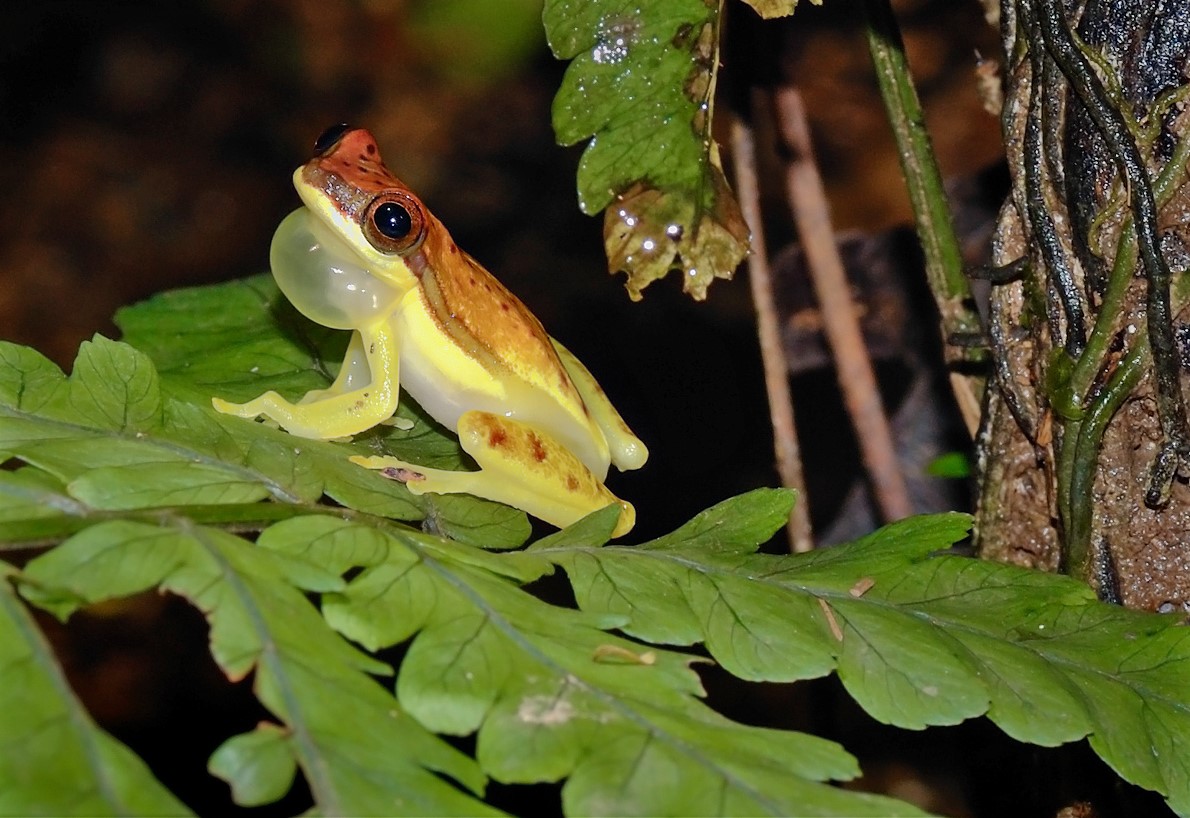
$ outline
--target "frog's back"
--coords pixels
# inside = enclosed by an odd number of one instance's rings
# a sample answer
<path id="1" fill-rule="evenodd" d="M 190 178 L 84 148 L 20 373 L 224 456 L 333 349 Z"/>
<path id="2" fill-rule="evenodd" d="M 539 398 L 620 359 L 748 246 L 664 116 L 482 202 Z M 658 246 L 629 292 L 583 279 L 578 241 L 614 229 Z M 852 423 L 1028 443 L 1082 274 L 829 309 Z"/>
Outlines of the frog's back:
<path id="1" fill-rule="evenodd" d="M 516 296 L 468 254 L 459 249 L 443 228 L 441 232 L 432 232 L 426 244 L 436 238 L 446 246 L 439 248 L 430 248 L 429 257 L 447 259 L 446 263 L 424 270 L 420 276 L 422 289 L 434 315 L 450 317 L 442 322 L 442 328 L 467 352 L 486 358 L 532 386 L 554 394 L 567 403 L 581 405 L 581 400 L 540 322 Z"/>

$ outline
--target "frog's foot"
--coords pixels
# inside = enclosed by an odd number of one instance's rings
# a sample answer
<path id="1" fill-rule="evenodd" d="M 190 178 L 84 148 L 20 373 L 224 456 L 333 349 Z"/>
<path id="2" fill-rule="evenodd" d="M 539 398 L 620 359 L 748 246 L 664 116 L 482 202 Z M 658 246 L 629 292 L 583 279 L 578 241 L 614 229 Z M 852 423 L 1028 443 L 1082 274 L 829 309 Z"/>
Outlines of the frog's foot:
<path id="1" fill-rule="evenodd" d="M 480 470 L 471 472 L 429 469 L 389 457 L 352 457 L 351 461 L 367 468 L 383 470 L 386 476 L 405 482 L 412 493 L 467 493 L 513 506 L 554 525 L 564 527 L 595 511 L 614 503 L 620 506 L 620 517 L 612 536 L 619 537 L 631 530 L 635 521 L 634 507 L 611 493 L 580 460 L 553 437 L 534 426 L 491 413 L 471 411 L 462 415 L 457 426 L 461 444 L 480 466 Z"/>
<path id="2" fill-rule="evenodd" d="M 296 404 L 289 402 L 275 392 L 269 391 L 246 403 L 236 404 L 217 398 L 212 398 L 212 404 L 217 411 L 247 419 L 262 416 L 276 423 L 295 436 L 322 440 L 343 439 L 365 431 L 390 416 L 395 411 L 396 399 L 391 390 L 377 389 L 371 394 L 362 390 L 313 399 Z"/>
<path id="3" fill-rule="evenodd" d="M 292 404 L 273 391 L 269 391 L 248 402 L 236 404 L 217 398 L 212 398 L 212 405 L 218 412 L 246 419 L 261 417 L 268 423 L 277 424 L 296 436 L 312 438 L 323 438 L 321 434 L 310 434 L 298 428 L 294 418 L 294 412 L 299 410 L 299 405 Z"/>

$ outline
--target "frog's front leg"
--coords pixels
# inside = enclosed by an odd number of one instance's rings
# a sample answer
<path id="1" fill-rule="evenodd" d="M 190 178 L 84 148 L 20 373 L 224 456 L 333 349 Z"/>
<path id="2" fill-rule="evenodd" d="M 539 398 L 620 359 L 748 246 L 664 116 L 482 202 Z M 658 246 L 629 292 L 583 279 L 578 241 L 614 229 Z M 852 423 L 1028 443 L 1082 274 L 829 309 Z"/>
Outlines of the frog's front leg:
<path id="1" fill-rule="evenodd" d="M 234 404 L 215 397 L 212 402 L 217 411 L 245 418 L 268 417 L 296 436 L 317 439 L 331 439 L 358 434 L 388 419 L 396 410 L 398 398 L 398 348 L 396 339 L 386 322 L 356 331 L 339 375 L 330 388 L 309 393 L 297 404 L 289 402 L 275 392 L 269 391 L 244 404 Z"/>
<path id="2" fill-rule="evenodd" d="M 298 402 L 300 404 L 309 404 L 352 391 L 368 385 L 371 380 L 370 371 L 361 333 L 357 329 L 351 333 L 351 338 L 338 374 L 332 384 L 327 388 L 308 391 Z"/>
<path id="3" fill-rule="evenodd" d="M 614 503 L 620 506 L 622 512 L 612 536 L 621 536 L 631 530 L 636 519 L 633 506 L 612 494 L 575 455 L 549 434 L 527 423 L 483 411 L 468 411 L 459 418 L 458 431 L 461 445 L 480 467 L 479 471 L 450 471 L 424 468 L 392 457 L 352 457 L 351 461 L 368 468 L 384 470 L 388 475 L 406 482 L 412 493 L 467 493 L 513 506 L 554 525 L 564 527 L 595 511 Z"/>

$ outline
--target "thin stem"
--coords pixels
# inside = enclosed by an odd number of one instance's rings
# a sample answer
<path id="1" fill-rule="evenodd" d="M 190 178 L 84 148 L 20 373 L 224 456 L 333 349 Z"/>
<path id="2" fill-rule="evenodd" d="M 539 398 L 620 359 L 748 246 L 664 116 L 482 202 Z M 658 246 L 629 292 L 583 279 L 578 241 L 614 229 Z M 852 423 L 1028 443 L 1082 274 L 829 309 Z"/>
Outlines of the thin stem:
<path id="1" fill-rule="evenodd" d="M 737 190 L 743 215 L 751 230 L 752 253 L 748 260 L 751 289 L 757 316 L 757 328 L 770 410 L 777 470 L 783 485 L 797 490 L 798 497 L 787 527 L 791 551 L 798 553 L 810 551 L 814 546 L 793 403 L 788 377 L 789 370 L 779 329 L 762 220 L 753 133 L 748 125 L 737 117 L 732 120 L 731 136 Z"/>
<path id="2" fill-rule="evenodd" d="M 968 305 L 971 297 L 969 283 L 964 273 L 960 246 L 954 231 L 942 179 L 925 126 L 923 113 L 911 79 L 899 30 L 887 0 L 863 0 L 867 19 L 867 38 L 887 116 L 892 127 L 915 218 L 917 233 L 923 250 L 928 280 L 942 318 L 944 337 L 979 328 L 978 320 Z"/>
<path id="3" fill-rule="evenodd" d="M 784 88 L 777 92 L 778 127 L 792 157 L 786 169 L 787 192 L 823 318 L 825 333 L 834 357 L 841 389 L 882 516 L 887 521 L 909 516 L 913 509 L 897 459 L 887 416 L 884 411 L 841 258 L 836 245 L 823 186 L 814 161 L 808 126 L 800 96 L 794 88 Z"/>
<path id="4" fill-rule="evenodd" d="M 1084 404 L 1096 376 L 1102 366 L 1110 342 L 1122 311 L 1124 299 L 1133 277 L 1136 258 L 1136 242 L 1132 216 L 1127 216 L 1121 227 L 1113 264 L 1103 302 L 1098 311 L 1098 317 L 1083 353 L 1078 359 L 1073 370 L 1070 383 L 1074 398 L 1080 405 Z M 1190 159 L 1190 140 L 1182 140 L 1177 143 L 1173 154 L 1162 169 L 1152 187 L 1159 208 L 1167 204 L 1185 176 L 1187 163 Z"/>
<path id="5" fill-rule="evenodd" d="M 1032 228 L 1035 244 L 1039 247 L 1050 285 L 1049 292 L 1057 294 L 1062 311 L 1059 315 L 1056 303 L 1049 316 L 1051 336 L 1064 347 L 1072 359 L 1080 354 L 1086 342 L 1085 305 L 1068 256 L 1058 234 L 1053 213 L 1054 206 L 1046 195 L 1046 183 L 1059 186 L 1059 157 L 1049 156 L 1048 151 L 1057 147 L 1057 139 L 1043 140 L 1043 128 L 1049 133 L 1058 114 L 1051 110 L 1052 100 L 1042 95 L 1048 73 L 1057 73 L 1046 67 L 1047 63 L 1040 48 L 1041 34 L 1032 16 L 1022 13 L 1021 20 L 1029 31 L 1030 41 L 1036 45 L 1030 48 L 1031 84 L 1024 138 L 1024 169 L 1028 219 Z"/>
<path id="6" fill-rule="evenodd" d="M 153 507 L 128 511 L 113 511 L 86 509 L 84 513 L 50 517 L 6 525 L 4 540 L 0 544 L 0 552 L 49 547 L 103 520 L 135 520 L 156 525 L 182 515 L 199 525 L 216 526 L 232 532 L 260 532 L 274 523 L 297 516 L 317 514 L 341 516 L 350 511 L 342 508 L 314 503 L 253 502 L 245 503 Z"/>
<path id="7" fill-rule="evenodd" d="M 1149 361 L 1149 348 L 1144 339 L 1138 339 L 1132 351 L 1120 363 L 1107 385 L 1102 396 L 1077 427 L 1068 427 L 1068 433 L 1077 440 L 1067 444 L 1069 448 L 1076 449 L 1069 478 L 1069 509 L 1067 521 L 1067 544 L 1064 572 L 1087 581 L 1091 581 L 1090 545 L 1092 514 L 1092 493 L 1098 457 L 1106 427 L 1115 413 L 1137 386 L 1144 374 L 1144 367 Z"/>

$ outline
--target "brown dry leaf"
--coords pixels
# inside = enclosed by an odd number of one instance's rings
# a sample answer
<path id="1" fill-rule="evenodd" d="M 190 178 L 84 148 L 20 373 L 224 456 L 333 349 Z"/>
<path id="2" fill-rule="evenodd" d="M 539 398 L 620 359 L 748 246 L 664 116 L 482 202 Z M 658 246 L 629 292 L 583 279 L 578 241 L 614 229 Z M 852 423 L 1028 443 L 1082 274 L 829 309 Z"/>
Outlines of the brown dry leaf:
<path id="1" fill-rule="evenodd" d="M 797 5 L 797 0 L 743 0 L 749 5 L 764 19 L 769 19 L 788 16 L 792 15 Z M 821 0 L 810 0 L 814 5 L 821 5 Z"/>
<path id="2" fill-rule="evenodd" d="M 681 269 L 684 291 L 697 300 L 705 299 L 708 287 L 716 277 L 730 279 L 735 269 L 749 252 L 750 233 L 734 198 L 729 191 L 721 169 L 716 165 L 713 170 L 714 192 L 706 197 L 709 207 L 697 208 L 692 200 L 638 183 L 616 199 L 605 211 L 604 240 L 610 270 L 627 272 L 626 286 L 632 300 L 639 300 L 645 287 L 666 275 L 670 269 Z"/>

